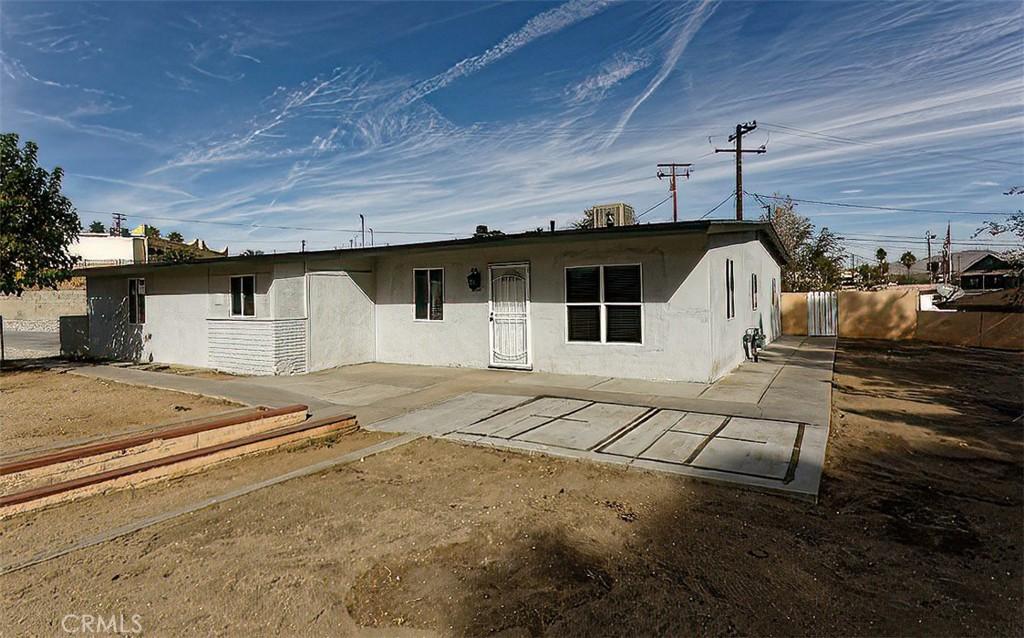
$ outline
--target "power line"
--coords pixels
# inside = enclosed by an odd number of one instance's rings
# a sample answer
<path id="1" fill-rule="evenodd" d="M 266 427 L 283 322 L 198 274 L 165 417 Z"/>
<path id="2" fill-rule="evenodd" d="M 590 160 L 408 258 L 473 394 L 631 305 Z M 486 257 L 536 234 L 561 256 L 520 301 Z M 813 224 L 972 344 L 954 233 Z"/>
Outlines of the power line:
<path id="1" fill-rule="evenodd" d="M 362 229 L 346 229 L 319 227 L 286 226 L 252 223 L 217 221 L 157 216 L 147 214 L 141 215 L 149 219 L 163 221 L 174 221 L 182 223 L 191 223 L 225 225 L 249 228 L 263 228 L 281 230 L 292 230 L 324 232 L 360 233 Z M 449 236 L 460 237 L 469 233 L 458 233 L 434 231 L 374 230 L 378 234 L 419 235 Z M 79 209 L 80 212 L 96 214 L 106 214 L 106 211 Z"/>
<path id="2" fill-rule="evenodd" d="M 909 150 L 894 149 L 883 143 L 860 140 L 813 131 L 776 123 L 762 122 L 770 128 L 781 129 L 776 132 L 804 137 L 811 136 L 837 143 L 886 148 L 889 153 L 920 155 L 921 151 L 917 150 Z M 973 156 L 938 150 L 928 150 L 928 154 L 935 154 L 944 155 L 961 159 L 1012 166 L 1018 168 L 1024 165 L 1016 162 Z"/>
<path id="3" fill-rule="evenodd" d="M 635 219 L 639 219 L 656 208 L 660 206 L 672 198 L 671 193 L 670 195 L 653 206 L 649 208 L 635 217 Z"/>
<path id="4" fill-rule="evenodd" d="M 750 193 L 745 194 L 780 201 L 790 200 L 801 203 L 809 203 L 832 206 L 876 210 L 903 212 L 912 212 L 932 214 L 963 215 L 983 215 L 987 216 L 1002 215 L 1011 215 L 1016 213 L 1004 212 L 986 212 L 907 208 L 903 208 L 857 204 L 845 202 L 834 202 L 818 200 L 801 199 L 785 196 L 779 196 Z"/>
<path id="5" fill-rule="evenodd" d="M 698 220 L 703 219 L 712 213 L 723 205 L 727 202 L 732 198 L 736 196 L 736 193 L 730 193 L 727 197 L 711 209 L 698 218 Z"/>

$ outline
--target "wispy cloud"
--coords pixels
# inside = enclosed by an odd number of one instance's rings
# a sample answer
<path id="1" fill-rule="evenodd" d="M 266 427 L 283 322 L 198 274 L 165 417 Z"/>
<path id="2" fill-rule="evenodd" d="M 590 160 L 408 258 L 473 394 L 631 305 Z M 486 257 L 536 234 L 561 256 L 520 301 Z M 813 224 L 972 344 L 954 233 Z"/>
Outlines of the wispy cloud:
<path id="1" fill-rule="evenodd" d="M 126 187 L 182 196 L 191 199 L 197 199 L 194 195 L 178 188 L 161 184 L 147 183 L 108 177 L 76 173 L 68 173 L 69 176 L 93 181 L 97 181 Z"/>
<path id="2" fill-rule="evenodd" d="M 848 189 L 846 190 L 841 190 L 840 193 L 843 194 L 853 194 L 862 193 L 864 189 Z"/>
<path id="3" fill-rule="evenodd" d="M 611 132 L 604 141 L 603 146 L 605 149 L 617 140 L 639 107 L 656 91 L 675 68 L 687 46 L 705 22 L 712 14 L 717 6 L 717 0 L 701 0 L 677 27 L 675 36 L 663 59 L 660 69 L 645 89 L 624 112 Z"/>
<path id="4" fill-rule="evenodd" d="M 620 52 L 604 63 L 596 73 L 573 85 L 566 89 L 567 98 L 570 104 L 577 105 L 603 98 L 608 90 L 646 68 L 652 63 L 649 54 Z"/>
<path id="5" fill-rule="evenodd" d="M 58 116 L 45 114 L 25 109 L 18 109 L 19 113 L 51 123 L 72 131 L 93 136 L 106 138 L 152 148 L 157 148 L 156 144 L 150 141 L 140 133 L 103 125 L 82 123 Z"/>
<path id="6" fill-rule="evenodd" d="M 537 39 L 560 31 L 595 15 L 612 4 L 612 0 L 571 0 L 565 4 L 537 15 L 527 21 L 523 27 L 507 36 L 496 45 L 479 54 L 462 60 L 441 73 L 416 84 L 401 94 L 397 100 L 397 107 L 406 106 L 428 95 L 449 85 L 458 79 L 477 72 L 511 54 Z"/>

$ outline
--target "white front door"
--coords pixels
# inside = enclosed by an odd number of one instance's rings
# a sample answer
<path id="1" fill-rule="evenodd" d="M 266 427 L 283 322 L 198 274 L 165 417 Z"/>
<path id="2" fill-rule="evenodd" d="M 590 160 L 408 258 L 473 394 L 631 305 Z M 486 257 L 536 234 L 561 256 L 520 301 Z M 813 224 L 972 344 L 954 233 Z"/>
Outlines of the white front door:
<path id="1" fill-rule="evenodd" d="M 529 266 L 525 264 L 489 265 L 490 291 L 489 309 L 491 354 L 490 363 L 494 367 L 531 368 L 529 321 Z"/>

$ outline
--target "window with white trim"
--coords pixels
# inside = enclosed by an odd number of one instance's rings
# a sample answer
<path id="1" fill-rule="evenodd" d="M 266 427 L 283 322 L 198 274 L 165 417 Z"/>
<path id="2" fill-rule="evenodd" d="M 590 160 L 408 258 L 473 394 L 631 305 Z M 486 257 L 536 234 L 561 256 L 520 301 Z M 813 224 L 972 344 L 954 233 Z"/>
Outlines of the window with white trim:
<path id="1" fill-rule="evenodd" d="M 239 275 L 231 277 L 231 316 L 250 317 L 255 316 L 255 275 Z"/>
<path id="2" fill-rule="evenodd" d="M 128 280 L 128 302 L 129 324 L 144 324 L 146 320 L 145 298 L 146 294 L 145 283 L 145 279 L 141 278 Z"/>
<path id="3" fill-rule="evenodd" d="M 444 272 L 442 268 L 430 268 L 428 269 L 414 269 L 414 291 L 415 319 L 423 321 L 443 321 L 444 295 Z"/>
<path id="4" fill-rule="evenodd" d="M 625 265 L 592 266 L 565 268 L 565 282 L 567 341 L 574 342 L 615 343 L 642 343 L 642 274 L 640 264 Z"/>
<path id="5" fill-rule="evenodd" d="M 756 311 L 758 308 L 758 279 L 757 274 L 751 274 L 751 304 L 752 310 Z"/>
<path id="6" fill-rule="evenodd" d="M 725 266 L 726 290 L 726 314 L 728 320 L 735 316 L 735 292 L 734 269 L 734 262 L 730 259 L 726 259 Z"/>

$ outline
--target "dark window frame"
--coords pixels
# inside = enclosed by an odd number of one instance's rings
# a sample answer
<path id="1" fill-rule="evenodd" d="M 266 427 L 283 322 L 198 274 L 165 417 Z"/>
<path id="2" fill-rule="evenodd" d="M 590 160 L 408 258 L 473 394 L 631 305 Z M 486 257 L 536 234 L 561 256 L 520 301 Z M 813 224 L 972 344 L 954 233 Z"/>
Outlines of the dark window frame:
<path id="1" fill-rule="evenodd" d="M 570 344 L 589 344 L 644 345 L 645 336 L 644 321 L 643 270 L 642 263 L 631 263 L 592 264 L 565 267 L 563 277 L 563 301 L 566 307 L 565 322 L 565 343 Z M 606 268 L 637 268 L 639 287 L 636 301 L 607 301 L 607 287 Z M 609 309 L 620 308 L 638 308 L 638 328 L 639 340 L 609 340 Z M 597 269 L 598 293 L 596 301 L 569 301 L 570 295 L 569 284 L 570 270 Z M 571 339 L 570 316 L 573 308 L 596 308 L 598 312 L 598 339 Z"/>
<path id="2" fill-rule="evenodd" d="M 413 301 L 414 321 L 421 322 L 444 322 L 445 290 L 445 269 L 441 267 L 422 267 L 413 269 Z M 425 279 L 426 287 L 426 302 L 424 316 L 420 317 L 420 292 L 418 288 L 420 281 L 418 276 L 421 272 L 426 273 Z M 436 309 L 432 303 L 432 297 L 431 293 L 433 280 L 432 276 L 434 272 L 439 272 L 441 277 L 437 281 L 440 288 L 440 295 Z"/>
<path id="3" fill-rule="evenodd" d="M 736 313 L 735 308 L 735 291 L 734 262 L 732 259 L 725 259 L 725 266 L 726 288 L 726 319 L 730 320 L 734 318 Z"/>
<path id="4" fill-rule="evenodd" d="M 229 298 L 229 316 L 236 318 L 255 317 L 256 274 L 242 274 L 230 276 Z M 246 293 L 245 286 L 245 280 L 252 280 L 251 291 Z M 235 281 L 239 281 L 237 312 L 236 311 L 236 300 Z M 249 303 L 247 304 L 247 294 Z"/>
<path id="5" fill-rule="evenodd" d="M 759 292 L 758 287 L 758 277 L 756 273 L 751 273 L 751 307 L 754 312 L 758 309 L 758 296 Z"/>
<path id="6" fill-rule="evenodd" d="M 132 325 L 144 325 L 146 321 L 146 293 L 145 278 L 128 278 L 128 322 Z"/>

